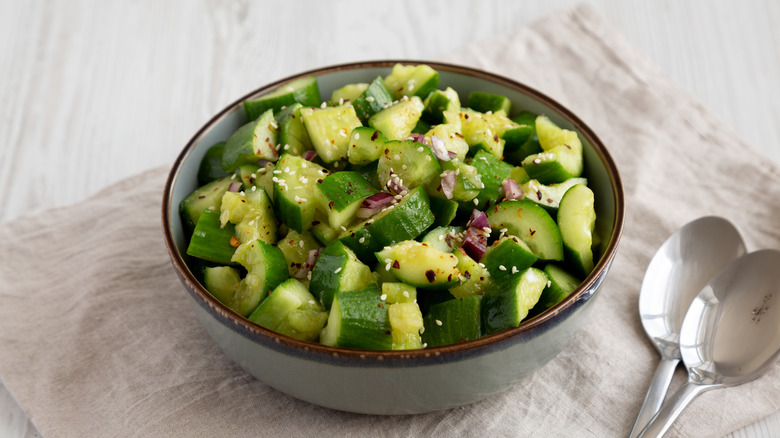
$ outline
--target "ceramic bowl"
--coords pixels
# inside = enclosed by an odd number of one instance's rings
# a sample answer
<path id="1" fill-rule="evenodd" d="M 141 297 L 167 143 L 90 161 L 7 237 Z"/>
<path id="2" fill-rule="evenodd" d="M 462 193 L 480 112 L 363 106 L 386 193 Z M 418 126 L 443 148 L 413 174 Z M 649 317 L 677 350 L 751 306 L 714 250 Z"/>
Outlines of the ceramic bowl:
<path id="1" fill-rule="evenodd" d="M 306 72 L 263 86 L 226 107 L 205 124 L 186 145 L 173 166 L 165 187 L 162 216 L 165 240 L 173 266 L 185 288 L 199 320 L 213 339 L 232 360 L 263 382 L 298 399 L 338 410 L 374 414 L 411 414 L 446 409 L 474 402 L 509 388 L 543 366 L 564 349 L 589 313 L 616 252 L 624 217 L 623 191 L 618 171 L 607 150 L 592 130 L 570 111 L 538 91 L 509 79 L 462 66 L 425 62 L 440 73 L 440 89 L 450 85 L 463 97 L 473 90 L 504 94 L 511 99 L 514 108 L 545 114 L 562 127 L 577 130 L 584 146 L 585 174 L 595 194 L 598 231 L 603 238 L 602 252 L 594 270 L 572 294 L 556 306 L 515 328 L 474 340 L 453 345 L 412 351 L 371 351 L 329 347 L 286 337 L 263 328 L 238 315 L 211 296 L 188 267 L 185 254 L 187 243 L 178 208 L 180 201 L 197 187 L 197 173 L 200 161 L 209 147 L 228 138 L 245 120 L 241 102 L 262 95 L 294 79 L 313 74 L 317 76 L 322 96 L 328 97 L 333 90 L 349 83 L 369 82 L 378 75 L 387 75 L 395 63 L 416 64 L 412 61 L 376 61 L 333 66 Z"/>

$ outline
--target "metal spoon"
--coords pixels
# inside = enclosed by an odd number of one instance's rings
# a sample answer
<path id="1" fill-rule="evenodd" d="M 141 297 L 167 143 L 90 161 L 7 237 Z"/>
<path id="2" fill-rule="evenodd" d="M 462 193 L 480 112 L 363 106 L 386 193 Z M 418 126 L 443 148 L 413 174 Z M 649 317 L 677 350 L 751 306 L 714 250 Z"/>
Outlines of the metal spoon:
<path id="1" fill-rule="evenodd" d="M 711 216 L 692 221 L 670 236 L 659 248 L 649 264 L 640 291 L 639 308 L 642 324 L 647 334 L 661 355 L 661 361 L 656 370 L 644 401 L 629 437 L 635 438 L 659 409 L 662 404 L 675 369 L 681 358 L 679 347 L 679 335 L 684 316 L 691 302 L 712 277 L 726 265 L 745 253 L 745 246 L 739 233 L 731 223 L 723 218 Z"/>
<path id="2" fill-rule="evenodd" d="M 680 335 L 680 349 L 683 360 L 688 370 L 688 381 L 668 400 L 642 433 L 641 437 L 655 437 L 663 435 L 681 412 L 697 395 L 708 390 L 745 383 L 758 377 L 769 369 L 780 356 L 780 269 L 780 250 L 763 250 L 748 254 L 731 263 L 704 288 L 693 301 L 684 319 Z"/>

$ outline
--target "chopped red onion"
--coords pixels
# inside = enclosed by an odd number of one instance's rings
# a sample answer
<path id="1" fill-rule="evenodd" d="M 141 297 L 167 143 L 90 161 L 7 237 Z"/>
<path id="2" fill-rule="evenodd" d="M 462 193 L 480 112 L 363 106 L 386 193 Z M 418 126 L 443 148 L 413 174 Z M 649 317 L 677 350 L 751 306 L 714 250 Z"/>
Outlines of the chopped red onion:
<path id="1" fill-rule="evenodd" d="M 233 192 L 238 192 L 241 187 L 242 187 L 242 183 L 240 182 L 232 182 L 229 186 L 228 191 Z"/>
<path id="2" fill-rule="evenodd" d="M 311 161 L 317 156 L 317 152 L 313 150 L 309 150 L 305 152 L 304 152 L 302 156 L 305 160 L 310 161 Z"/>
<path id="3" fill-rule="evenodd" d="M 319 248 L 308 251 L 307 258 L 300 268 L 293 276 L 300 279 L 307 278 L 308 274 L 313 268 L 317 260 L 319 255 L 323 248 Z"/>
<path id="4" fill-rule="evenodd" d="M 258 165 L 261 167 L 266 167 L 271 161 L 263 159 L 259 159 L 258 161 Z"/>
<path id="5" fill-rule="evenodd" d="M 521 199 L 524 195 L 524 194 L 518 183 L 512 179 L 508 179 L 502 182 L 502 186 L 505 196 L 506 200 L 514 200 Z"/>
<path id="6" fill-rule="evenodd" d="M 450 159 L 453 159 L 458 157 L 457 153 L 448 150 L 447 152 Z"/>
<path id="7" fill-rule="evenodd" d="M 477 209 L 474 209 L 468 222 L 467 226 L 471 228 L 475 228 L 479 230 L 482 230 L 486 228 L 490 228 L 489 222 L 485 213 Z"/>
<path id="8" fill-rule="evenodd" d="M 456 176 L 455 171 L 451 170 L 447 170 L 442 174 L 441 181 L 441 185 L 442 191 L 447 199 L 451 199 L 453 198 L 455 183 L 456 185 Z"/>
<path id="9" fill-rule="evenodd" d="M 363 200 L 356 214 L 360 218 L 365 218 L 370 217 L 379 212 L 383 208 L 393 203 L 394 199 L 393 195 L 384 192 L 380 192 L 370 196 Z"/>
<path id="10" fill-rule="evenodd" d="M 427 144 L 426 139 L 426 138 L 423 134 L 411 133 L 409 137 L 413 140 L 420 143 Z"/>
<path id="11" fill-rule="evenodd" d="M 471 258 L 478 262 L 486 252 L 487 244 L 487 236 L 474 228 L 468 228 L 464 233 L 464 238 L 462 248 Z"/>
<path id="12" fill-rule="evenodd" d="M 436 158 L 442 161 L 450 161 L 450 156 L 445 144 L 443 140 L 436 136 L 431 136 L 431 148 Z"/>

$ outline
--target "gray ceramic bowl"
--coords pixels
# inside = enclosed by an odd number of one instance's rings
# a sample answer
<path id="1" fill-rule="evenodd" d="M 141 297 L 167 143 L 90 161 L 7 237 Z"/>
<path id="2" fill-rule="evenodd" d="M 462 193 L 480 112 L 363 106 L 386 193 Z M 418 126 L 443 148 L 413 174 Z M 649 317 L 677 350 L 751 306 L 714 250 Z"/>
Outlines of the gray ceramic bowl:
<path id="1" fill-rule="evenodd" d="M 377 61 L 334 66 L 306 72 L 266 85 L 231 104 L 206 123 L 187 144 L 173 166 L 166 184 L 162 215 L 165 239 L 174 268 L 185 287 L 198 318 L 210 335 L 229 357 L 260 380 L 283 392 L 311 403 L 344 411 L 375 414 L 407 414 L 446 409 L 474 402 L 509 388 L 544 365 L 564 349 L 587 316 L 615 255 L 623 224 L 624 206 L 622 186 L 615 164 L 601 141 L 580 119 L 552 99 L 522 84 L 489 73 L 460 66 L 425 62 L 440 73 L 440 88 L 451 86 L 463 97 L 473 90 L 505 94 L 513 101 L 513 107 L 546 114 L 562 127 L 576 130 L 582 138 L 585 156 L 585 175 L 595 193 L 599 233 L 604 239 L 600 258 L 591 274 L 572 294 L 559 304 L 516 328 L 460 344 L 413 351 L 372 351 L 335 348 L 288 338 L 261 327 L 236 314 L 211 296 L 197 280 L 185 262 L 186 239 L 178 211 L 179 202 L 196 187 L 199 163 L 210 146 L 229 137 L 246 119 L 240 102 L 266 93 L 291 80 L 313 74 L 317 76 L 322 95 L 326 97 L 346 83 L 369 82 L 378 75 L 387 75 L 395 63 L 416 64 L 412 61 Z"/>

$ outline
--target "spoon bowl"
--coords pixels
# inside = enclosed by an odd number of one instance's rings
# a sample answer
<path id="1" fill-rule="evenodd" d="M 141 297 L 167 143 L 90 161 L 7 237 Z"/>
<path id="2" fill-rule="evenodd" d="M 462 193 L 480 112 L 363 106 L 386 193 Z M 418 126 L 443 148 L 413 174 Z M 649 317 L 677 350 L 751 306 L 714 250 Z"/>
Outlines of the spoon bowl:
<path id="1" fill-rule="evenodd" d="M 662 405 L 675 369 L 681 359 L 679 340 L 682 323 L 691 302 L 713 276 L 725 266 L 745 253 L 746 249 L 739 232 L 727 219 L 709 215 L 690 222 L 669 237 L 659 248 L 649 263 L 640 291 L 639 310 L 641 320 L 646 333 L 662 356 L 630 435 L 635 438 Z"/>
<path id="2" fill-rule="evenodd" d="M 688 372 L 688 380 L 669 400 L 642 432 L 642 437 L 662 436 L 684 408 L 699 394 L 708 390 L 745 383 L 758 377 L 767 371 L 780 356 L 780 250 L 761 250 L 743 256 L 731 263 L 707 284 L 694 299 L 684 319 L 680 333 L 680 351 Z"/>

